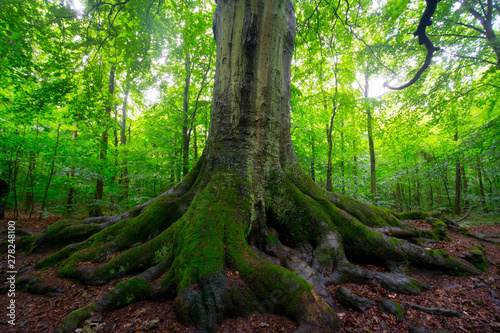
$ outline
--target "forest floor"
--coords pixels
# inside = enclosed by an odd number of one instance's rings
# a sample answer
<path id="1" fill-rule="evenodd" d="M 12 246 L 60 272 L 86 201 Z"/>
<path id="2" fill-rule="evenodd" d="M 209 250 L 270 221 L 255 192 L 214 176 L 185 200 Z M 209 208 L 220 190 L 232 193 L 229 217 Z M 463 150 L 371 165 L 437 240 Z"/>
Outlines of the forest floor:
<path id="1" fill-rule="evenodd" d="M 376 305 L 364 313 L 348 309 L 337 303 L 336 308 L 343 332 L 408 332 L 410 326 L 416 326 L 430 330 L 443 330 L 449 332 L 500 332 L 500 306 L 495 303 L 494 296 L 500 294 L 500 246 L 469 238 L 453 231 L 448 231 L 452 241 L 443 241 L 428 246 L 434 249 L 443 249 L 455 257 L 468 252 L 473 244 L 482 243 L 485 247 L 490 265 L 487 271 L 479 276 L 450 276 L 431 271 L 413 268 L 410 273 L 413 277 L 432 285 L 433 289 L 418 296 L 412 296 L 396 294 L 376 286 L 367 285 L 343 284 L 355 293 L 376 302 L 386 299 L 390 299 L 400 303 L 406 302 L 428 307 L 437 307 L 455 310 L 461 313 L 461 317 L 447 317 L 428 314 L 406 307 L 407 313 L 404 319 L 398 319 L 381 311 Z M 10 299 L 7 295 L 0 295 L 0 332 L 53 332 L 62 319 L 70 312 L 86 305 L 100 297 L 120 281 L 99 287 L 83 285 L 77 282 L 57 278 L 55 268 L 31 273 L 41 275 L 45 281 L 66 291 L 64 295 L 55 297 L 33 295 L 22 292 L 16 292 L 15 299 L 16 313 L 15 326 L 8 324 L 7 309 Z M 142 301 L 108 313 L 94 315 L 79 332 L 195 332 L 194 327 L 183 326 L 177 319 L 172 306 L 173 301 L 162 302 Z M 247 318 L 225 319 L 217 332 L 291 332 L 296 328 L 296 324 L 281 316 L 266 314 L 255 314 Z M 31 220 L 21 215 L 15 226 L 37 234 L 62 217 L 50 216 L 39 221 L 35 217 Z M 469 230 L 473 233 L 500 237 L 500 220 L 495 223 L 487 225 L 468 225 Z M 27 255 L 16 253 L 16 266 L 31 264 L 48 255 L 48 253 Z M 7 256 L 3 253 L 0 265 L 0 281 L 6 284 Z M 0 222 L 0 231 L 6 228 L 8 219 Z M 362 265 L 366 268 L 383 271 L 380 267 Z M 336 285 L 329 288 L 333 295 L 340 285 Z M 417 226 L 427 226 L 422 221 L 414 221 Z"/>

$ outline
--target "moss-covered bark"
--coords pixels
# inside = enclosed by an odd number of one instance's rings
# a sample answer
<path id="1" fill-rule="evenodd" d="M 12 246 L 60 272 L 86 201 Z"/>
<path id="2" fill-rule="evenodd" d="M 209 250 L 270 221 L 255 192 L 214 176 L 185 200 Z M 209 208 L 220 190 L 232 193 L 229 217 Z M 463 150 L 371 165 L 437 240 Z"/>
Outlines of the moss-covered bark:
<path id="1" fill-rule="evenodd" d="M 430 287 L 404 274 L 410 264 L 428 266 L 454 273 L 478 274 L 477 269 L 438 251 L 427 251 L 405 239 L 419 238 L 431 235 L 405 224 L 397 213 L 321 189 L 301 170 L 294 152 L 290 135 L 290 67 L 295 34 L 295 17 L 292 0 L 218 0 L 214 21 L 214 33 L 217 44 L 217 56 L 212 115 L 207 145 L 199 162 L 180 184 L 161 196 L 118 216 L 93 218 L 78 222 L 61 222 L 40 235 L 27 237 L 21 242 L 28 252 L 57 241 L 66 246 L 29 269 L 57 268 L 61 277 L 77 279 L 86 284 L 104 284 L 119 278 L 127 278 L 100 299 L 68 315 L 60 324 L 59 331 L 72 331 L 95 311 L 104 312 L 146 298 L 173 298 L 176 312 L 184 323 L 194 323 L 200 332 L 214 332 L 224 316 L 243 316 L 258 311 L 282 314 L 297 322 L 301 332 L 336 332 L 339 328 L 331 296 L 325 285 L 349 281 L 357 283 L 374 283 L 395 292 L 417 294 Z M 386 266 L 391 273 L 372 272 L 354 265 L 349 259 L 366 260 Z M 441 238 L 446 230 L 435 224 Z M 237 284 L 227 276 L 238 276 Z"/>

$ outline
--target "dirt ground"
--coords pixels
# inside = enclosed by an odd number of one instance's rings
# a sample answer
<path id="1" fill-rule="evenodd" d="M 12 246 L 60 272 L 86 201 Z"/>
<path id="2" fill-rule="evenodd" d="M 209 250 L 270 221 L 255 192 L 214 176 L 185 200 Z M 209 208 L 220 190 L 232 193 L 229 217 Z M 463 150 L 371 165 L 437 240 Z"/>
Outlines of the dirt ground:
<path id="1" fill-rule="evenodd" d="M 407 313 L 403 319 L 398 319 L 379 310 L 377 305 L 362 314 L 336 303 L 336 310 L 343 332 L 408 332 L 411 325 L 430 330 L 440 330 L 450 332 L 500 332 L 500 300 L 493 299 L 500 294 L 500 259 L 499 246 L 471 238 L 449 230 L 450 242 L 444 241 L 428 246 L 434 249 L 443 249 L 455 257 L 468 252 L 473 244 L 482 243 L 487 251 L 487 257 L 490 262 L 488 271 L 479 276 L 450 276 L 431 271 L 413 268 L 410 273 L 413 277 L 432 285 L 433 289 L 418 296 L 412 296 L 396 294 L 376 286 L 347 283 L 343 285 L 358 295 L 368 298 L 377 303 L 384 299 L 390 299 L 400 303 L 412 303 L 427 307 L 438 307 L 459 311 L 461 317 L 449 317 L 429 314 L 415 310 L 406 306 Z M 74 281 L 58 279 L 54 269 L 35 272 L 42 276 L 45 281 L 66 291 L 62 296 L 52 297 L 32 295 L 17 291 L 15 297 L 15 327 L 9 324 L 7 314 L 10 299 L 7 294 L 0 295 L 0 332 L 53 332 L 62 319 L 70 312 L 86 305 L 103 295 L 120 281 L 99 287 L 86 286 Z M 108 313 L 94 315 L 79 332 L 195 332 L 194 327 L 185 327 L 177 319 L 172 306 L 173 301 L 142 301 Z M 283 317 L 267 314 L 255 314 L 247 318 L 225 319 L 217 332 L 292 332 L 298 325 Z M 40 221 L 35 218 L 31 220 L 22 215 L 16 221 L 16 227 L 37 233 L 42 231 L 61 217 L 51 216 Z M 498 224 L 469 227 L 472 233 L 500 237 L 500 220 Z M 36 254 L 27 256 L 16 253 L 16 266 L 33 263 L 49 254 Z M 7 255 L 3 253 L 0 263 L 0 280 L 6 285 Z M 0 222 L 0 231 L 7 227 L 7 219 Z M 333 295 L 340 285 L 336 285 L 329 288 Z M 381 268 L 364 265 L 364 267 L 376 270 L 382 270 Z"/>

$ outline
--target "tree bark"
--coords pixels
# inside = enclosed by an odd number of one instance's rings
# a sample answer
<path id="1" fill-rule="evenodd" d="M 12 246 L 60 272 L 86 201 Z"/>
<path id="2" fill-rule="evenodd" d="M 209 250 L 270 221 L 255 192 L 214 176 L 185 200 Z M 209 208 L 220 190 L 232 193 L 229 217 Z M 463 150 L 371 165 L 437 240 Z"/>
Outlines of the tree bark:
<path id="1" fill-rule="evenodd" d="M 468 198 L 468 185 L 465 167 L 464 163 L 462 163 L 461 166 L 461 170 L 462 188 L 462 192 L 464 200 L 464 205 L 465 207 L 469 207 L 470 206 L 470 202 Z"/>
<path id="2" fill-rule="evenodd" d="M 485 35 L 489 45 L 492 49 L 495 54 L 497 61 L 497 68 L 500 69 L 500 43 L 494 31 L 493 27 L 494 21 L 493 12 L 494 12 L 492 0 L 487 0 L 486 6 L 482 3 L 483 10 L 484 16 L 475 10 L 473 6 L 467 0 L 462 3 L 473 17 L 479 21 L 483 28 L 482 34 Z"/>
<path id="3" fill-rule="evenodd" d="M 183 100 L 183 119 L 182 136 L 183 140 L 182 153 L 182 160 L 183 162 L 182 167 L 182 171 L 183 177 L 187 175 L 189 171 L 189 143 L 190 139 L 188 134 L 189 116 L 189 90 L 191 78 L 191 58 L 188 52 L 185 59 L 185 80 Z"/>
<path id="4" fill-rule="evenodd" d="M 70 215 L 74 212 L 74 207 L 76 203 L 76 197 L 75 199 L 76 191 L 76 190 L 73 184 L 74 179 L 75 175 L 75 166 L 72 162 L 71 167 L 68 175 L 69 179 L 70 185 L 67 198 L 66 205 L 67 214 Z M 76 130 L 73 130 L 72 137 L 73 145 L 77 145 L 76 144 L 78 137 L 78 123 L 75 123 Z"/>
<path id="5" fill-rule="evenodd" d="M 461 179 L 460 160 L 458 156 L 455 163 L 455 193 L 454 212 L 455 214 L 460 215 L 461 188 Z M 454 137 L 454 141 L 458 141 L 458 129 L 455 133 Z"/>
<path id="6" fill-rule="evenodd" d="M 482 208 L 484 213 L 488 213 L 489 209 L 487 208 L 485 196 L 483 183 L 482 178 L 481 166 L 482 166 L 480 157 L 477 158 L 477 163 L 476 168 L 478 177 L 479 191 L 481 203 Z"/>
<path id="7" fill-rule="evenodd" d="M 95 201 L 89 213 L 90 216 L 102 216 L 103 214 L 101 209 L 100 204 L 103 198 L 104 186 L 104 162 L 107 158 L 108 142 L 108 121 L 111 115 L 112 103 L 112 97 L 114 93 L 115 77 L 115 67 L 116 66 L 112 65 L 110 70 L 108 88 L 108 99 L 106 103 L 105 111 L 106 111 L 105 115 L 106 119 L 104 120 L 105 128 L 102 134 L 99 160 L 100 158 L 100 171 L 101 173 L 98 177 L 96 181 L 96 188 L 94 197 Z"/>
<path id="8" fill-rule="evenodd" d="M 316 155 L 315 147 L 314 136 L 311 136 L 311 154 L 312 154 L 311 158 L 310 171 L 311 179 L 314 181 L 316 181 L 315 172 L 315 153 Z"/>
<path id="9" fill-rule="evenodd" d="M 370 192 L 373 200 L 375 199 L 377 190 L 376 185 L 376 163 L 373 136 L 372 114 L 371 113 L 370 107 L 367 102 L 366 107 L 367 121 L 368 139 L 369 143 L 370 165 Z M 364 97 L 366 101 L 369 94 L 369 76 L 368 69 L 366 69 L 365 74 L 365 82 Z"/>
<path id="10" fill-rule="evenodd" d="M 338 91 L 337 65 L 337 61 L 335 61 L 334 66 L 335 88 L 334 95 L 332 101 L 332 116 L 330 117 L 330 121 L 327 127 L 327 138 L 329 150 L 328 151 L 327 174 L 327 182 L 326 187 L 327 191 L 333 191 L 333 182 L 332 178 L 333 170 L 332 160 L 333 146 L 333 135 L 332 137 L 333 129 L 333 123 L 338 110 L 338 103 L 337 99 Z M 327 103 L 325 103 L 325 109 L 328 109 Z"/>
<path id="11" fill-rule="evenodd" d="M 341 129 L 342 129 L 340 134 L 341 136 L 341 166 L 340 164 L 341 172 L 341 193 L 344 194 L 345 194 L 345 174 L 344 155 L 344 123 L 342 120 L 341 125 Z"/>
<path id="12" fill-rule="evenodd" d="M 122 107 L 122 116 L 120 136 L 120 144 L 124 147 L 127 143 L 126 131 L 127 129 L 127 112 L 128 100 L 130 89 L 130 82 L 127 82 L 126 87 L 125 94 Z M 128 175 L 127 160 L 127 150 L 123 148 L 123 153 L 122 168 L 121 173 L 120 180 L 122 187 L 122 194 L 120 198 L 120 201 L 128 197 L 129 181 Z"/>
<path id="13" fill-rule="evenodd" d="M 49 172 L 48 179 L 45 190 L 44 195 L 42 202 L 39 218 L 40 221 L 42 217 L 45 209 L 45 208 L 48 191 L 51 184 L 51 182 L 54 172 L 55 168 L 55 164 L 57 156 L 57 152 L 60 140 L 59 141 L 61 123 L 59 123 L 57 130 L 57 134 L 56 143 L 54 149 L 54 154 L 52 160 L 51 167 Z"/>

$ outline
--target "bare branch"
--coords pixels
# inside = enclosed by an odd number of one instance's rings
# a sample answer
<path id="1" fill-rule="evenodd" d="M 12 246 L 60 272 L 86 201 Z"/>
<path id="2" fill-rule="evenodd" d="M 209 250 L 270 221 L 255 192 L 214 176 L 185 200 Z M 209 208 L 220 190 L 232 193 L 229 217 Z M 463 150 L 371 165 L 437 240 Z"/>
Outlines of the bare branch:
<path id="1" fill-rule="evenodd" d="M 486 63 L 491 64 L 496 66 L 497 65 L 496 63 L 485 59 L 474 57 L 469 56 L 465 56 L 461 55 L 446 51 L 444 51 L 444 52 L 449 54 L 455 57 L 465 59 L 471 60 L 475 60 Z"/>
<path id="2" fill-rule="evenodd" d="M 437 4 L 442 0 L 426 0 L 426 7 L 419 22 L 418 26 L 414 34 L 415 37 L 418 37 L 419 45 L 424 45 L 427 51 L 426 58 L 424 63 L 415 75 L 410 81 L 403 85 L 398 87 L 394 87 L 390 86 L 386 83 L 383 85 L 392 90 L 400 90 L 408 87 L 414 84 L 420 77 L 425 70 L 430 66 L 435 51 L 440 51 L 440 48 L 434 46 L 432 42 L 426 33 L 426 27 L 432 25 L 432 17 L 437 7 Z"/>
<path id="3" fill-rule="evenodd" d="M 467 24 L 459 22 L 455 22 L 450 20 L 447 20 L 445 19 L 446 22 L 449 22 L 458 25 L 463 26 L 470 29 L 474 30 L 484 35 L 486 35 L 486 32 L 483 30 L 472 25 Z"/>

